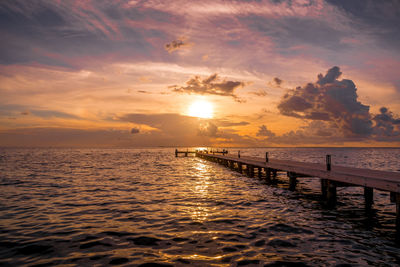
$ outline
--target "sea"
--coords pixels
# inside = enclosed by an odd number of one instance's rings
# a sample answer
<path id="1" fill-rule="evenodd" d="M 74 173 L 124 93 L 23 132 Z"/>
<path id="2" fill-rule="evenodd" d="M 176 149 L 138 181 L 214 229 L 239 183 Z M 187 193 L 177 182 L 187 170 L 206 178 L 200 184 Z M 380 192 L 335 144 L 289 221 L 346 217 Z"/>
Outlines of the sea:
<path id="1" fill-rule="evenodd" d="M 44 149 L 0 148 L 0 266 L 7 266 L 280 266 L 400 266 L 400 247 L 395 238 L 395 205 L 391 203 L 388 192 L 375 190 L 372 210 L 365 211 L 363 189 L 358 187 L 338 187 L 338 205 L 332 209 L 325 206 L 321 198 L 319 178 L 300 178 L 295 191 L 290 191 L 286 174 L 278 172 L 278 182 L 271 184 L 257 177 L 252 178 L 212 162 L 194 157 L 175 157 L 174 148 L 106 149 L 70 149 L 48 148 Z M 332 155 L 332 166 L 337 165 L 400 172 L 400 148 L 226 148 L 235 156 L 240 149 L 241 156 L 264 156 L 267 151 L 270 158 L 285 159 L 307 162 L 324 163 L 326 154 Z"/>

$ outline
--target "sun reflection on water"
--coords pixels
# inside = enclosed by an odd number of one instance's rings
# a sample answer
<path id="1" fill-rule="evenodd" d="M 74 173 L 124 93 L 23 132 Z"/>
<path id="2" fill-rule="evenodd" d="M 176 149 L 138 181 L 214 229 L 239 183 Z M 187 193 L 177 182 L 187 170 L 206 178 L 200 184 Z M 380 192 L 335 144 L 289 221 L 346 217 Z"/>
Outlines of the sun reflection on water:
<path id="1" fill-rule="evenodd" d="M 207 166 L 201 162 L 197 162 L 194 167 L 196 171 L 197 175 L 197 179 L 193 185 L 192 191 L 198 201 L 199 202 L 194 203 L 195 207 L 191 211 L 191 217 L 193 221 L 202 222 L 208 218 L 210 214 L 210 208 L 204 204 L 203 200 L 210 197 L 209 192 L 209 187 L 211 183 L 209 174 Z"/>

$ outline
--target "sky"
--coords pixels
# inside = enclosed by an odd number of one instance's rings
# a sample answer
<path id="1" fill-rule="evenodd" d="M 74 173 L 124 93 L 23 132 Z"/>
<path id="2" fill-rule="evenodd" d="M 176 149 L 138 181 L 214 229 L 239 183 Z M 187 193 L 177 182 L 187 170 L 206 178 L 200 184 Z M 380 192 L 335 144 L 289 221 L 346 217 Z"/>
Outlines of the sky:
<path id="1" fill-rule="evenodd" d="M 80 0 L 2 0 L 0 7 L 0 147 L 129 147 L 170 146 L 222 146 L 227 147 L 266 146 L 400 146 L 400 2 L 396 0 L 239 0 L 235 1 L 205 0 L 200 1 Z"/>

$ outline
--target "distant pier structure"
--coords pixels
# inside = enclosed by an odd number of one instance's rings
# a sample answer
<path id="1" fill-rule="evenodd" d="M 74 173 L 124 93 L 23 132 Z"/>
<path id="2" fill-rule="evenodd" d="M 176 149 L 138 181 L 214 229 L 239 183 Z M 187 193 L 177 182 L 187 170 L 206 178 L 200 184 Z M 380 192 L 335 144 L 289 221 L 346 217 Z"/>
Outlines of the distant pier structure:
<path id="1" fill-rule="evenodd" d="M 178 151 L 176 148 L 175 153 L 177 157 L 181 152 L 186 156 L 191 153 L 200 158 L 210 161 L 218 163 L 238 172 L 247 174 L 248 176 L 254 177 L 256 173 L 259 178 L 264 178 L 267 182 L 271 182 L 275 180 L 278 172 L 285 172 L 289 180 L 289 190 L 295 190 L 298 179 L 305 177 L 315 177 L 320 178 L 321 190 L 321 197 L 328 207 L 334 207 L 337 201 L 337 187 L 359 186 L 364 188 L 365 206 L 366 210 L 370 210 L 373 204 L 373 190 L 377 189 L 390 192 L 390 201 L 396 204 L 396 240 L 400 243 L 400 173 L 367 169 L 338 166 L 332 166 L 330 155 L 326 155 L 326 164 L 309 163 L 285 160 L 270 159 L 267 151 L 264 158 L 241 156 L 239 150 L 237 155 L 230 155 L 227 150 L 214 150 Z"/>
<path id="2" fill-rule="evenodd" d="M 178 157 L 179 155 L 183 155 L 183 156 L 187 157 L 190 155 L 195 155 L 201 151 L 199 150 L 197 150 L 191 151 L 187 149 L 185 150 L 181 150 L 175 149 L 175 156 Z M 213 150 L 207 151 L 209 150 L 204 150 L 201 152 L 208 154 L 208 153 L 213 155 L 218 154 L 224 155 L 228 154 L 228 151 L 224 149 L 220 151 L 218 148 L 217 150 Z"/>

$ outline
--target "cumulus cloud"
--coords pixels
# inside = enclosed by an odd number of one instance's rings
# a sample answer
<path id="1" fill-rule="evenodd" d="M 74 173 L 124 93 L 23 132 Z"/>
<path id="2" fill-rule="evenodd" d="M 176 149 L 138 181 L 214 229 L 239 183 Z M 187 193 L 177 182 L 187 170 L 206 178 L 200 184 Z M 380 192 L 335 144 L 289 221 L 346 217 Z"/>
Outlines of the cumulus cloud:
<path id="1" fill-rule="evenodd" d="M 218 128 L 214 123 L 210 122 L 204 122 L 206 123 L 201 123 L 198 128 L 198 134 L 199 136 L 203 136 L 216 137 L 218 132 Z"/>
<path id="2" fill-rule="evenodd" d="M 298 118 L 307 119 L 311 121 L 323 121 L 318 126 L 329 130 L 344 138 L 356 138 L 361 139 L 367 137 L 372 137 L 376 139 L 380 139 L 384 137 L 391 137 L 399 135 L 399 130 L 400 120 L 395 118 L 393 114 L 386 108 L 381 108 L 380 114 L 376 115 L 370 113 L 370 107 L 361 103 L 358 99 L 357 88 L 352 80 L 345 79 L 339 80 L 342 73 L 339 68 L 335 66 L 328 70 L 325 75 L 319 74 L 315 83 L 309 83 L 303 86 L 288 90 L 279 103 L 278 108 L 281 114 Z M 315 131 L 314 135 L 318 135 Z"/>
<path id="3" fill-rule="evenodd" d="M 325 75 L 319 74 L 316 83 L 309 83 L 302 87 L 297 87 L 296 89 L 288 90 L 279 103 L 278 108 L 281 114 L 294 117 L 315 120 L 329 121 L 334 127 L 342 129 L 344 136 L 369 136 L 372 132 L 372 126 L 371 115 L 369 112 L 369 106 L 365 105 L 358 101 L 357 89 L 353 81 L 345 79 L 338 80 L 341 75 L 340 68 L 335 66 L 327 71 Z"/>
<path id="4" fill-rule="evenodd" d="M 263 125 L 262 124 L 259 128 L 258 132 L 257 132 L 256 136 L 265 137 L 274 137 L 275 135 L 276 134 L 271 131 L 267 129 L 267 126 Z"/>
<path id="5" fill-rule="evenodd" d="M 395 118 L 393 113 L 389 111 L 386 107 L 382 107 L 380 110 L 380 114 L 375 115 L 373 119 L 375 123 L 373 130 L 374 135 L 381 138 L 384 137 L 400 137 L 400 118 Z"/>
<path id="6" fill-rule="evenodd" d="M 191 94 L 192 93 L 204 95 L 205 94 L 209 94 L 223 96 L 229 96 L 233 97 L 236 101 L 241 102 L 242 100 L 236 96 L 234 92 L 238 88 L 244 87 L 246 83 L 239 81 L 233 81 L 221 80 L 216 72 L 203 80 L 200 76 L 193 77 L 186 82 L 186 86 L 179 86 L 175 85 L 170 87 L 174 92 L 183 93 L 187 93 Z"/>
<path id="7" fill-rule="evenodd" d="M 188 47 L 192 45 L 191 43 L 187 43 L 184 39 L 177 39 L 179 40 L 174 40 L 170 43 L 165 44 L 164 49 L 170 53 L 171 53 L 177 50 L 181 49 L 185 47 Z"/>

